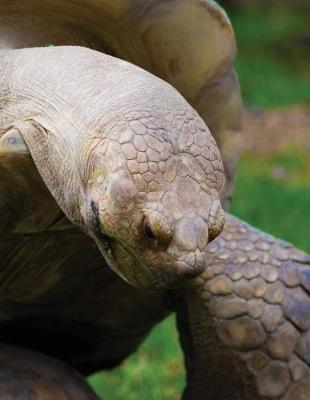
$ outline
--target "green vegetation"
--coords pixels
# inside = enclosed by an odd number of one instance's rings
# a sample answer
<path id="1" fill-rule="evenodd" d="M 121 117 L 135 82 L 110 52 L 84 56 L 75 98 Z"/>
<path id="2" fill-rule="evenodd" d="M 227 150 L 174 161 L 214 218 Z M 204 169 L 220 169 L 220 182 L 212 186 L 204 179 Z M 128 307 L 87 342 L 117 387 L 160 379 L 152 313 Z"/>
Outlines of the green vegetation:
<path id="1" fill-rule="evenodd" d="M 308 27 L 305 14 L 297 9 L 254 9 L 236 10 L 230 14 L 235 28 L 239 46 L 239 55 L 237 65 L 244 97 L 247 104 L 262 107 L 282 106 L 298 103 L 310 103 L 310 77 L 306 73 L 306 67 L 310 67 L 310 52 L 306 48 L 306 31 Z M 298 148 L 294 147 L 285 152 L 266 157 L 260 157 L 249 154 L 244 155 L 239 165 L 236 193 L 232 207 L 234 214 L 258 227 L 289 241 L 301 248 L 310 252 L 309 232 L 310 220 L 310 158 Z M 170 317 L 156 328 L 139 350 L 120 367 L 111 372 L 96 375 L 90 378 L 91 385 L 106 399 L 125 400 L 178 400 L 185 383 L 182 353 L 179 346 L 174 317 Z"/>
<path id="2" fill-rule="evenodd" d="M 183 388 L 185 383 L 183 360 L 178 340 L 178 334 L 175 327 L 175 317 L 170 317 L 155 328 L 151 334 L 139 350 L 132 356 L 120 367 L 111 372 L 99 373 L 90 378 L 90 381 L 97 393 L 102 394 L 103 399 L 125 400 L 179 400 Z"/>
<path id="3" fill-rule="evenodd" d="M 274 7 L 264 4 L 266 6 L 237 9 L 229 13 L 235 30 L 238 46 L 237 69 L 240 79 L 244 99 L 246 103 L 260 107 L 285 106 L 295 103 L 310 103 L 310 77 L 309 73 L 310 63 L 310 56 L 309 45 L 310 41 L 309 30 L 309 13 L 297 8 Z"/>
<path id="4" fill-rule="evenodd" d="M 308 155 L 297 150 L 266 157 L 254 157 L 250 154 L 245 155 L 241 160 L 238 171 L 238 177 L 235 195 L 231 210 L 233 214 L 243 219 L 257 227 L 293 243 L 304 250 L 310 252 L 309 230 L 310 224 L 310 164 Z M 283 171 L 285 175 L 281 179 L 275 174 L 277 170 Z"/>

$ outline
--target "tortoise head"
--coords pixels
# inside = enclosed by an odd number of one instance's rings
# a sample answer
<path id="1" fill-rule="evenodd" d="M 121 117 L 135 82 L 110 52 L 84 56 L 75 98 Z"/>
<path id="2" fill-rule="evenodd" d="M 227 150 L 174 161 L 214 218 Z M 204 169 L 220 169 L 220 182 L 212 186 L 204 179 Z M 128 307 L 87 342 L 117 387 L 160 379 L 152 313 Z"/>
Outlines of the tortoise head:
<path id="1" fill-rule="evenodd" d="M 219 199 L 224 182 L 223 167 L 217 146 L 207 127 L 195 111 L 189 109 L 154 116 L 147 112 L 141 115 L 130 115 L 121 123 L 112 125 L 104 139 L 93 139 L 88 163 L 86 195 L 89 213 L 86 222 L 88 229 L 111 268 L 130 284 L 147 289 L 180 286 L 203 270 L 206 245 L 222 231 L 224 216 Z"/>
<path id="2" fill-rule="evenodd" d="M 54 82 L 61 95 L 57 96 L 57 108 L 43 102 L 39 108 L 37 98 L 27 100 L 23 117 L 16 126 L 24 139 L 43 180 L 52 195 L 69 220 L 86 231 L 96 242 L 109 266 L 128 282 L 138 287 L 152 289 L 183 284 L 203 270 L 206 245 L 222 231 L 224 216 L 219 200 L 224 181 L 222 161 L 216 144 L 204 122 L 181 95 L 172 86 L 141 69 L 125 62 L 88 49 L 69 47 L 45 50 L 46 57 L 40 57 L 40 68 L 44 73 L 40 81 L 44 89 L 46 82 Z M 31 60 L 43 50 L 27 49 L 19 52 L 21 59 Z M 17 81 L 22 93 L 28 93 L 28 85 L 23 76 Z"/>

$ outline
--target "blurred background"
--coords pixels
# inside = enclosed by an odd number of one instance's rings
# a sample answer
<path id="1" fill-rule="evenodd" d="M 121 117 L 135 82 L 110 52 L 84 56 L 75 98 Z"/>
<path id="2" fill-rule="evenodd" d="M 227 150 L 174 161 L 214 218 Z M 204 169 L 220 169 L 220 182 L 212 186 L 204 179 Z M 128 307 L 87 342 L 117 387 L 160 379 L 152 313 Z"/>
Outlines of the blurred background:
<path id="1" fill-rule="evenodd" d="M 239 75 L 244 102 L 243 127 L 245 138 L 244 152 L 239 164 L 237 184 L 231 210 L 235 215 L 264 230 L 289 241 L 304 250 L 310 252 L 310 55 L 310 0 L 224 0 L 218 2 L 225 8 L 234 26 L 239 50 L 236 65 Z M 99 395 L 106 399 L 121 400 L 179 400 L 185 383 L 185 378 L 182 355 L 179 344 L 174 318 L 170 317 L 154 329 L 148 339 L 132 357 L 115 370 L 92 376 L 89 380 Z"/>

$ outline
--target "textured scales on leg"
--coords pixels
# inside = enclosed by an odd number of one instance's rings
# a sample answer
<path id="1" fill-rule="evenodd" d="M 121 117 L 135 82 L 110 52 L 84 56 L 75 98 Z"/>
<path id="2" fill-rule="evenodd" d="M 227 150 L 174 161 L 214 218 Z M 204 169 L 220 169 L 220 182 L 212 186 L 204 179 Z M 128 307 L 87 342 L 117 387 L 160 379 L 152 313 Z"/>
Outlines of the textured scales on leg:
<path id="1" fill-rule="evenodd" d="M 228 400 L 280 399 L 285 400 L 306 400 L 310 398 L 310 257 L 287 243 L 276 239 L 255 229 L 233 217 L 228 216 L 223 234 L 207 247 L 209 252 L 205 271 L 195 281 L 194 285 L 187 291 L 188 315 L 179 319 L 184 333 L 192 339 L 183 339 L 186 350 L 192 346 L 187 362 L 189 369 L 189 385 L 187 391 L 189 399 Z M 190 324 L 186 329 L 187 318 Z"/>

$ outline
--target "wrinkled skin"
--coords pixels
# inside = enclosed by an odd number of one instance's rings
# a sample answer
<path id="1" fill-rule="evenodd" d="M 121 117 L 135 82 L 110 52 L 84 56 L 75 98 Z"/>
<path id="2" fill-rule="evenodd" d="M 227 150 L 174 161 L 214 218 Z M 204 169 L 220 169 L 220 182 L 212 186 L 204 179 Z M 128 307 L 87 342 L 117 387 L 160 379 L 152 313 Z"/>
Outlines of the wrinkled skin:
<path id="1" fill-rule="evenodd" d="M 71 364 L 84 374 L 117 365 L 137 348 L 153 326 L 171 312 L 176 312 L 187 369 L 187 384 L 183 399 L 214 400 L 307 399 L 309 391 L 309 257 L 279 240 L 262 233 L 227 215 L 223 234 L 206 248 L 206 244 L 221 231 L 223 216 L 218 202 L 223 183 L 219 155 L 208 129 L 184 99 L 168 85 L 127 64 L 85 49 L 41 49 L 1 52 L 0 141 L 0 255 L 0 341 L 42 352 Z M 23 5 L 13 0 L 0 4 L 1 46 L 7 48 L 36 47 L 47 43 L 84 45 L 127 59 L 171 83 L 199 113 L 216 139 L 224 162 L 226 179 L 221 201 L 226 205 L 232 193 L 234 170 L 240 145 L 240 93 L 233 65 L 235 46 L 232 29 L 224 13 L 212 1 L 178 0 L 171 2 L 134 0 L 130 2 L 31 0 Z M 83 381 L 77 381 L 73 370 L 67 376 L 70 388 L 63 381 L 63 368 L 38 354 L 28 353 L 29 364 L 20 370 L 24 350 L 2 347 L 0 397 L 16 400 L 28 395 L 36 399 L 95 399 Z M 156 288 L 179 285 L 202 271 L 185 289 L 146 291 L 132 287 Z M 78 20 L 82 18 L 93 31 L 82 30 Z M 108 265 L 122 278 L 111 272 Z"/>
<path id="2" fill-rule="evenodd" d="M 2 64 L 7 66 L 10 72 L 3 75 L 3 86 L 8 88 L 10 100 L 4 106 L 10 116 L 1 121 L 1 131 L 15 127 L 24 138 L 45 182 L 64 211 L 74 224 L 78 223 L 85 232 L 94 238 L 108 264 L 125 280 L 138 287 L 152 289 L 177 285 L 203 271 L 206 244 L 221 232 L 224 220 L 219 198 L 224 182 L 223 166 L 216 144 L 204 122 L 177 92 L 169 85 L 132 65 L 96 52 L 80 48 L 59 47 L 51 49 L 34 49 L 4 52 L 0 55 Z M 67 120 L 56 111 L 48 115 L 43 107 L 38 109 L 32 98 L 27 96 L 30 84 L 38 86 L 38 96 L 45 96 L 49 85 L 61 88 L 58 94 L 66 105 L 66 113 L 76 113 L 71 104 L 75 103 L 77 95 L 74 89 L 67 88 L 66 82 L 71 74 L 66 68 L 75 59 L 77 63 L 76 73 L 86 78 L 80 81 L 79 96 L 85 86 L 84 109 L 77 122 L 67 127 Z M 39 146 L 48 136 L 53 137 L 53 143 L 49 142 L 47 151 L 42 147 L 43 156 L 38 157 Z M 99 90 L 99 79 L 94 82 L 87 77 L 94 68 L 102 77 Z M 56 178 L 49 172 L 56 166 L 56 156 L 58 165 L 62 165 L 64 170 Z M 43 56 L 45 61 L 41 63 L 42 75 L 39 79 L 36 75 L 37 60 Z M 45 72 L 54 59 L 60 59 L 60 63 L 53 63 L 53 69 Z M 27 65 L 25 72 L 18 70 L 18 64 Z M 114 103 L 106 101 L 108 94 L 114 98 Z M 122 109 L 122 103 L 126 105 L 126 111 Z M 10 81 L 14 81 L 14 87 L 10 86 Z M 132 104 L 130 112 L 127 102 Z M 93 94 L 100 91 L 100 97 Z"/>

